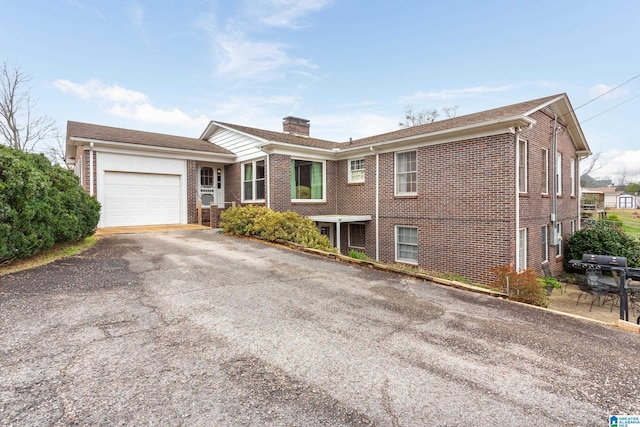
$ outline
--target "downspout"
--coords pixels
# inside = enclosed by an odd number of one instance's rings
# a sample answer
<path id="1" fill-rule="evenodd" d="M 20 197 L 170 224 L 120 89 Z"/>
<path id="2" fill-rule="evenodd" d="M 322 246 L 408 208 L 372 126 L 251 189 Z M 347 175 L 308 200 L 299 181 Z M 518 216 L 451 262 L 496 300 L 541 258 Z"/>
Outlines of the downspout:
<path id="1" fill-rule="evenodd" d="M 374 148 L 370 146 L 370 150 L 375 153 L 376 162 L 375 185 L 375 253 L 375 260 L 379 262 L 380 261 L 379 252 L 379 190 L 379 153 L 375 152 Z"/>
<path id="2" fill-rule="evenodd" d="M 558 166 L 557 161 L 557 133 L 558 129 L 557 124 L 557 116 L 554 111 L 550 109 L 554 116 L 554 120 L 552 140 L 552 150 L 553 156 L 552 163 L 553 183 L 551 224 L 552 222 L 553 234 L 554 238 L 553 241 L 554 245 L 558 244 L 557 226 L 558 220 L 557 216 L 558 210 L 558 181 L 557 170 Z"/>
<path id="3" fill-rule="evenodd" d="M 270 157 L 267 153 L 265 162 L 266 174 L 266 207 L 270 209 L 271 208 L 270 197 Z"/>
<path id="4" fill-rule="evenodd" d="M 514 127 L 515 155 L 515 182 L 514 180 L 515 188 L 515 258 L 516 271 L 520 271 L 521 264 L 519 246 L 520 248 L 520 235 L 519 231 L 520 227 L 520 204 L 519 202 L 520 198 L 519 179 L 520 161 L 519 134 L 522 130 L 518 127 Z"/>
<path id="5" fill-rule="evenodd" d="M 92 141 L 90 144 L 90 172 L 90 181 L 89 185 L 90 189 L 89 190 L 89 194 L 94 197 L 94 168 L 93 163 L 94 165 L 93 156 L 93 152 L 94 144 Z"/>

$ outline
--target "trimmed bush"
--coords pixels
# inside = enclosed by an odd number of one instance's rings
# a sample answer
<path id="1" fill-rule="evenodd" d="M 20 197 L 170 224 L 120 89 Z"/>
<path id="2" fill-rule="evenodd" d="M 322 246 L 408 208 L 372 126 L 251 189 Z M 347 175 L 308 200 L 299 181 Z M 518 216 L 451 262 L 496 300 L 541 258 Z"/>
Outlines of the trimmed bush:
<path id="1" fill-rule="evenodd" d="M 52 166 L 45 156 L 40 154 L 30 154 L 8 147 L 0 146 L 0 265 L 16 259 L 29 257 L 39 251 L 47 249 L 58 243 L 80 240 L 93 234 L 99 220 L 100 204 L 80 187 L 78 179 L 73 173 L 58 166 Z"/>
<path id="2" fill-rule="evenodd" d="M 284 212 L 277 212 L 265 207 L 259 207 L 251 205 L 233 207 L 221 213 L 220 227 L 227 233 L 246 236 L 256 236 L 268 241 L 282 240 L 300 244 L 307 247 L 332 252 L 337 252 L 330 243 L 328 237 L 321 234 L 313 221 L 296 213 L 290 211 Z"/>
<path id="3" fill-rule="evenodd" d="M 566 256 L 564 261 L 566 270 L 570 269 L 568 262 L 573 259 L 581 259 L 583 254 L 607 255 L 611 256 L 626 257 L 628 266 L 637 268 L 640 267 L 640 242 L 631 237 L 620 228 L 616 226 L 614 222 L 602 221 L 596 221 L 596 222 L 576 232 L 568 239 L 567 244 Z"/>

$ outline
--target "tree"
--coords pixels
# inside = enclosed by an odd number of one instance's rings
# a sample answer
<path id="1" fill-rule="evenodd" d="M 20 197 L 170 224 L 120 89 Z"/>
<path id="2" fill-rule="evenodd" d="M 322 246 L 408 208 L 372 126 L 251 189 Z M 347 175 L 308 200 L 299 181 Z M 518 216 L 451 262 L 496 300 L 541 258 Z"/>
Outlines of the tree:
<path id="1" fill-rule="evenodd" d="M 25 87 L 31 79 L 18 66 L 10 68 L 5 61 L 0 68 L 0 143 L 25 152 L 32 152 L 36 146 L 54 135 L 57 129 L 54 120 L 47 116 L 34 116 L 35 103 L 31 98 L 29 90 Z"/>
<path id="2" fill-rule="evenodd" d="M 440 115 L 439 109 L 427 109 L 419 111 L 416 111 L 414 105 L 410 104 L 405 107 L 404 113 L 405 115 L 405 122 L 400 122 L 399 127 L 411 127 L 431 123 L 437 120 Z M 441 110 L 448 119 L 456 116 L 458 106 L 446 106 L 441 108 Z"/>
<path id="3" fill-rule="evenodd" d="M 636 183 L 630 183 L 625 187 L 625 191 L 627 194 L 631 194 L 638 195 L 639 192 L 640 194 L 640 184 Z"/>

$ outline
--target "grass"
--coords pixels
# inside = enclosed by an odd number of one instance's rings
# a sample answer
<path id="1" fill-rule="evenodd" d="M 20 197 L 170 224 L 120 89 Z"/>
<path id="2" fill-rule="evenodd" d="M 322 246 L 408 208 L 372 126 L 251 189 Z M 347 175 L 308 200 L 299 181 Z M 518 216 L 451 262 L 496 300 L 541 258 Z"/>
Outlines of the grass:
<path id="1" fill-rule="evenodd" d="M 611 214 L 615 214 L 622 222 L 622 229 L 628 234 L 636 239 L 640 239 L 640 219 L 636 218 L 640 216 L 640 210 L 634 209 L 616 209 L 614 210 L 609 210 L 608 213 Z"/>
<path id="2" fill-rule="evenodd" d="M 76 254 L 85 250 L 94 245 L 97 241 L 97 236 L 91 236 L 81 241 L 75 242 L 70 242 L 56 245 L 50 249 L 40 252 L 29 258 L 25 259 L 17 260 L 9 264 L 0 266 L 0 276 L 2 275 L 29 269 L 50 263 L 57 260 Z"/>

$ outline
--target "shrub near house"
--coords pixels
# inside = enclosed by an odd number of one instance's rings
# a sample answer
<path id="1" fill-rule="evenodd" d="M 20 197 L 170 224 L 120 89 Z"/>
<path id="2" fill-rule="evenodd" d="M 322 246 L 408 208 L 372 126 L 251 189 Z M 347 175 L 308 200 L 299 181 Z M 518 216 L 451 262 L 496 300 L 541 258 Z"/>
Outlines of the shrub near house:
<path id="1" fill-rule="evenodd" d="M 8 147 L 0 146 L 0 264 L 7 263 L 15 259 L 28 257 L 57 243 L 77 241 L 93 234 L 99 219 L 100 204 L 80 187 L 78 178 L 73 173 L 58 166 L 52 166 L 44 155 L 30 154 Z"/>

